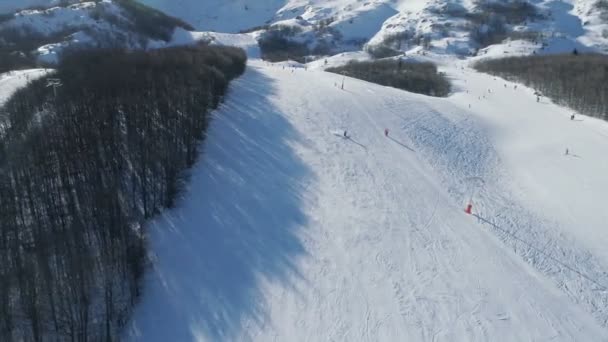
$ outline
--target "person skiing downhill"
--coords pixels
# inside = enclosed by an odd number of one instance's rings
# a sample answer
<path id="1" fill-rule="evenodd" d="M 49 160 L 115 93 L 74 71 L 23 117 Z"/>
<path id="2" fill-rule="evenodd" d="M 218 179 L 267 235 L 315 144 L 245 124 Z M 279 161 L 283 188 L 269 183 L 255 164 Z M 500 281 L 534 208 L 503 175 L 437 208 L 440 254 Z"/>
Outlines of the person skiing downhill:
<path id="1" fill-rule="evenodd" d="M 389 133 L 389 132 L 388 128 L 385 128 L 384 133 L 387 138 Z"/>

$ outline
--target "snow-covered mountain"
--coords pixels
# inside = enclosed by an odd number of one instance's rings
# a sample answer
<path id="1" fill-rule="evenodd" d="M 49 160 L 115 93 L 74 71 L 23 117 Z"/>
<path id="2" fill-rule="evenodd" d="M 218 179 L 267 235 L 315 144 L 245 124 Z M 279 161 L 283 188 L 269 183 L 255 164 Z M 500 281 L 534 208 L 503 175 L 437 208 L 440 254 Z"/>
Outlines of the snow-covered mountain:
<path id="1" fill-rule="evenodd" d="M 174 1 L 154 0 L 139 0 L 172 15 L 183 19 L 199 30 L 235 33 L 241 31 L 280 25 L 298 28 L 292 38 L 315 47 L 321 41 L 331 43 L 333 52 L 344 50 L 359 50 L 365 43 L 370 47 L 386 47 L 398 51 L 409 51 L 423 46 L 440 53 L 468 55 L 488 46 L 505 41 L 508 49 L 501 48 L 501 52 L 508 51 L 519 53 L 567 51 L 574 49 L 608 51 L 608 10 L 602 0 L 570 0 L 564 1 L 544 0 L 531 2 L 519 1 L 484 1 L 462 0 L 451 1 L 431 0 L 374 0 L 370 1 L 350 0 L 274 0 L 264 1 L 246 0 L 234 1 L 212 0 L 178 0 Z M 514 43 L 518 48 L 511 48 L 510 41 L 525 41 L 526 48 L 522 50 L 522 44 Z"/>
<path id="2" fill-rule="evenodd" d="M 14 47 L 15 51 L 21 53 L 31 53 L 27 49 L 35 48 L 40 61 L 55 62 L 60 53 L 66 49 L 86 46 L 99 47 L 117 47 L 140 48 L 165 46 L 171 43 L 174 35 L 192 29 L 189 25 L 132 1 L 115 1 L 111 0 L 95 1 L 73 1 L 50 2 L 45 5 L 42 1 L 38 2 L 39 6 L 3 15 L 0 21 L 0 43 L 6 48 Z"/>
<path id="3" fill-rule="evenodd" d="M 54 42 L 40 47 L 39 52 L 45 61 L 56 59 L 56 53 L 67 46 L 101 41 L 91 35 L 103 36 L 106 41 L 117 40 L 131 46 L 165 46 L 167 42 L 186 43 L 201 39 L 213 40 L 216 34 L 250 32 L 227 41 L 247 41 L 247 48 L 255 40 L 282 38 L 305 47 L 303 55 L 326 56 L 339 53 L 365 50 L 379 57 L 405 53 L 409 54 L 423 50 L 441 54 L 466 56 L 471 55 L 501 55 L 565 52 L 576 48 L 580 51 L 608 51 L 608 8 L 602 0 L 570 0 L 564 1 L 544 0 L 532 2 L 516 1 L 502 1 L 490 2 L 467 0 L 450 1 L 430 0 L 378 0 L 370 1 L 348 0 L 273 0 L 263 1 L 245 0 L 235 1 L 213 0 L 137 0 L 143 3 L 182 20 L 191 25 L 199 32 L 190 33 L 182 28 L 176 29 L 175 38 L 162 40 L 157 37 L 143 37 L 139 34 L 134 35 L 129 25 L 119 25 L 130 21 L 112 0 L 82 2 L 76 1 L 32 0 L 17 6 L 11 0 L 0 4 L 0 12 L 28 5 L 48 6 L 49 10 L 32 10 L 19 12 L 12 17 L 6 14 L 0 22 L 0 28 L 19 27 L 49 35 L 65 32 Z"/>

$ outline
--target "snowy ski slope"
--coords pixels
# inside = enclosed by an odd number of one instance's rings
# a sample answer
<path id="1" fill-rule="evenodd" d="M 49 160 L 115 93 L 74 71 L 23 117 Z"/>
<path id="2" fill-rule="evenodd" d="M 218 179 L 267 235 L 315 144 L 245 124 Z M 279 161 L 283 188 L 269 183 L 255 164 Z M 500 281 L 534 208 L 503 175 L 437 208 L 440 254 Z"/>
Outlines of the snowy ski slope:
<path id="1" fill-rule="evenodd" d="M 317 70 L 251 61 L 248 73 L 235 82 L 226 102 L 218 110 L 185 195 L 178 207 L 148 225 L 154 262 L 127 338 L 135 341 L 608 341 L 608 257 L 606 253 L 608 212 L 601 209 L 608 192 L 608 124 L 582 116 L 571 122 L 568 111 L 545 100 L 537 103 L 531 89 L 472 71 L 464 64 L 447 63 L 442 67 L 455 83 L 455 94 L 443 100 L 346 78 L 344 90 L 338 89 L 343 77 Z M 462 211 L 472 197 L 473 216 Z M 331 133 L 343 130 L 348 130 L 348 140 Z"/>
<path id="2" fill-rule="evenodd" d="M 324 58 L 305 67 L 291 63 L 269 64 L 254 60 L 245 76 L 235 82 L 226 101 L 218 111 L 179 208 L 163 214 L 149 225 L 153 269 L 147 276 L 143 299 L 124 337 L 136 341 L 608 341 L 608 211 L 604 209 L 608 191 L 608 124 L 588 117 L 569 118 L 572 112 L 543 100 L 537 104 L 533 90 L 471 70 L 465 62 L 430 54 L 455 83 L 455 93 L 447 99 L 432 98 L 349 79 L 341 91 L 342 77 L 323 72 Z M 252 59 L 260 56 L 254 34 L 225 34 L 268 23 L 289 22 L 298 15 L 310 23 L 333 17 L 331 25 L 347 38 L 379 40 L 406 27 L 425 34 L 433 34 L 434 10 L 442 1 L 254 0 L 141 0 L 210 32 L 176 31 L 169 45 L 186 44 L 199 40 L 244 47 Z M 564 52 L 573 48 L 605 50 L 608 43 L 601 33 L 608 28 L 589 0 L 539 1 L 534 3 L 553 14 L 550 20 L 533 24 L 529 28 L 550 33 L 544 52 Z M 78 13 L 83 4 L 52 19 L 37 12 L 23 12 L 15 21 L 31 22 L 34 27 L 53 29 L 87 20 Z M 46 74 L 46 70 L 28 70 L 0 75 L 0 105 L 29 79 Z M 484 58 L 530 53 L 539 47 L 527 41 L 508 41 L 480 50 Z M 468 36 L 458 35 L 433 40 L 434 48 L 450 54 L 468 46 Z M 344 63 L 351 58 L 368 59 L 366 54 L 356 51 L 327 58 L 330 66 Z M 0 1 L 0 13 L 15 9 L 15 1 Z M 40 48 L 41 55 L 53 57 L 55 44 Z M 471 10 L 472 1 L 460 0 L 451 3 Z M 473 205 L 473 216 L 462 211 L 470 201 Z M 348 140 L 332 134 L 347 130 Z M 29 0 L 23 6 L 50 2 Z M 442 20 L 457 25 L 454 17 Z"/>
<path id="3" fill-rule="evenodd" d="M 13 71 L 5 73 L 0 74 L 0 107 L 6 102 L 15 91 L 22 87 L 26 86 L 28 82 L 45 75 L 51 70 L 48 69 L 31 69 L 25 70 Z"/>

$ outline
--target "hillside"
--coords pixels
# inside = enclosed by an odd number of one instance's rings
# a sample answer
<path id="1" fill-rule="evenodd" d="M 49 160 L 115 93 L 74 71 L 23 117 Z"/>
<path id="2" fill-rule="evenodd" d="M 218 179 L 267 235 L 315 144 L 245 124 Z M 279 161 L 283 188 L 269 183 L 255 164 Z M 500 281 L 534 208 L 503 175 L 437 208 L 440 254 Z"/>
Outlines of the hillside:
<path id="1" fill-rule="evenodd" d="M 198 30 L 236 33 L 240 31 L 277 26 L 296 27 L 298 32 L 289 38 L 299 42 L 304 42 L 313 50 L 319 45 L 333 53 L 377 47 L 389 48 L 398 52 L 415 52 L 420 46 L 444 54 L 470 55 L 490 45 L 505 41 L 506 53 L 520 53 L 570 51 L 575 47 L 581 50 L 608 51 L 608 21 L 601 1 L 592 0 L 564 1 L 543 0 L 536 2 L 511 1 L 487 2 L 468 0 L 460 0 L 447 2 L 436 0 L 378 0 L 365 2 L 354 0 L 288 0 L 256 1 L 250 0 L 232 1 L 208 0 L 203 1 L 189 0 L 171 1 L 139 0 L 171 15 L 184 19 Z M 511 41 L 521 42 L 511 46 Z"/>
<path id="2" fill-rule="evenodd" d="M 566 52 L 576 48 L 580 51 L 608 52 L 608 9 L 602 0 L 555 1 L 545 0 L 536 2 L 506 1 L 488 3 L 468 0 L 446 2 L 437 0 L 379 0 L 364 2 L 353 0 L 275 0 L 259 2 L 250 0 L 230 1 L 208 0 L 201 1 L 187 0 L 172 1 L 136 0 L 184 21 L 184 28 L 201 32 L 229 33 L 250 32 L 249 39 L 282 38 L 305 47 L 298 55 L 332 55 L 343 52 L 366 50 L 379 57 L 394 55 L 399 53 L 418 54 L 424 51 L 449 55 L 517 55 L 521 54 Z M 40 0 L 18 6 L 5 4 L 0 9 L 0 13 L 32 5 L 43 6 L 53 9 L 19 12 L 22 18 L 7 24 L 0 20 L 0 28 L 22 24 L 36 32 L 59 34 L 67 39 L 54 38 L 37 52 L 47 60 L 54 60 L 57 53 L 67 45 L 99 44 L 100 40 L 116 42 L 128 46 L 161 46 L 171 39 L 170 35 L 162 39 L 133 31 L 128 18 L 120 19 L 122 10 L 114 9 L 116 1 L 89 2 Z M 113 14 L 109 20 L 99 12 Z M 135 3 L 135 0 L 122 0 L 117 2 Z M 96 13 L 90 20 L 90 10 Z M 56 27 L 49 32 L 49 25 Z"/>
<path id="3" fill-rule="evenodd" d="M 601 206 L 608 190 L 604 152 L 608 147 L 608 124 L 594 119 L 571 122 L 568 111 L 545 101 L 537 103 L 533 90 L 478 73 L 461 65 L 443 68 L 453 80 L 456 90 L 448 99 L 435 99 L 347 78 L 344 91 L 337 86 L 342 76 L 316 71 L 253 62 L 215 117 L 199 164 L 194 168 L 190 189 L 177 208 L 149 224 L 154 267 L 129 335 L 133 341 L 265 341 L 269 340 L 406 341 L 481 341 L 574 340 L 599 341 L 607 339 L 608 261 L 604 223 L 608 218 Z M 464 208 L 471 201 L 474 215 L 465 215 Z M 345 129 L 349 138 L 340 137 Z"/>
<path id="4" fill-rule="evenodd" d="M 26 70 L 0 74 L 0 210 L 0 313 L 0 340 L 5 341 L 113 341 L 118 339 L 141 295 L 141 283 L 147 262 L 144 223 L 165 208 L 173 206 L 187 177 L 186 172 L 194 163 L 213 109 L 217 107 L 227 90 L 230 81 L 245 72 L 246 56 L 241 49 L 199 45 L 147 51 L 104 50 L 80 52 L 64 57 L 55 70 Z M 72 312 L 86 312 L 86 316 L 77 316 Z M 183 93 L 197 94 L 185 99 Z"/>
<path id="5" fill-rule="evenodd" d="M 182 21 L 140 4 L 132 0 L 108 0 L 106 1 L 64 1 L 60 3 L 53 3 L 2 15 L 0 19 L 0 71 L 11 70 L 11 62 L 14 68 L 30 67 L 38 63 L 47 64 L 56 64 L 61 54 L 67 51 L 86 48 L 142 48 L 170 46 L 176 31 L 192 30 L 192 28 Z"/>
<path id="6" fill-rule="evenodd" d="M 27 85 L 28 82 L 44 75 L 49 71 L 44 69 L 33 69 L 29 70 L 14 71 L 7 73 L 0 74 L 0 108 L 6 102 L 15 91 Z"/>
<path id="7" fill-rule="evenodd" d="M 302 60 L 319 58 L 346 52 L 367 51 L 377 58 L 400 54 L 415 55 L 430 53 L 452 56 L 502 56 L 567 52 L 574 50 L 604 52 L 608 51 L 608 9 L 602 0 L 561 1 L 545 0 L 537 2 L 514 1 L 486 2 L 467 0 L 445 2 L 437 0 L 379 0 L 364 2 L 353 0 L 320 1 L 316 0 L 228 1 L 210 0 L 198 1 L 190 0 L 168 1 L 149 0 L 63 1 L 40 0 L 27 3 L 38 8 L 10 14 L 17 6 L 2 5 L 0 27 L 4 36 L 13 36 L 12 30 L 17 29 L 34 35 L 37 42 L 17 50 L 28 54 L 31 50 L 43 62 L 55 62 L 62 50 L 85 45 L 91 46 L 118 45 L 128 47 L 158 47 L 198 40 L 212 40 L 214 35 L 247 32 L 236 39 L 266 42 L 266 46 L 279 46 L 290 45 L 293 50 L 286 58 Z M 137 1 L 161 11 L 169 16 L 135 5 Z M 134 11 L 125 11 L 125 5 Z"/>
<path id="8" fill-rule="evenodd" d="M 539 62 L 536 84 L 508 73 L 482 74 L 474 64 L 506 56 L 564 54 L 555 58 L 572 60 L 587 52 L 608 54 L 608 2 L 602 0 L 479 1 L 475 0 L 100 0 L 29 0 L 0 2 L 0 119 L 12 118 L 15 127 L 38 135 L 17 133 L 0 146 L 0 161 L 20 166 L 11 174 L 0 171 L 0 204 L 21 216 L 0 215 L 0 238 L 1 278 L 0 309 L 30 323 L 14 324 L 12 315 L 0 314 L 0 336 L 21 340 L 52 328 L 58 335 L 103 340 L 119 335 L 130 341 L 608 341 L 608 212 L 604 209 L 608 193 L 608 123 L 582 114 L 605 116 L 604 100 L 591 103 L 578 94 L 603 77 L 589 64 L 579 68 L 576 93 L 569 80 L 547 81 L 541 74 L 550 69 Z M 241 47 L 248 57 L 246 73 L 221 74 L 231 64 L 227 56 L 200 54 L 207 44 Z M 45 82 L 30 82 L 53 71 L 64 55 L 70 57 L 59 93 L 74 90 L 74 102 L 63 105 Z M 83 222 L 69 231 L 87 239 L 63 243 L 55 228 L 72 221 L 53 211 L 67 204 L 68 211 Z M 120 278 L 132 274 L 119 267 L 100 272 L 104 262 L 85 263 L 73 250 L 90 250 L 91 260 L 103 256 L 109 265 L 136 263 L 136 279 L 131 283 Z M 139 243 L 118 248 L 103 248 L 118 226 Z M 119 49 L 104 51 L 135 56 L 128 65 L 85 51 L 97 47 Z M 44 279 L 66 278 L 64 283 L 40 281 L 38 265 L 69 270 L 44 273 Z M 200 59 L 211 63 L 209 67 L 184 67 Z M 30 85 L 31 91 L 9 99 L 17 90 Z M 24 243 L 23 232 L 31 231 L 33 243 Z M 115 296 L 113 288 L 130 292 L 128 297 Z M 156 56 L 150 64 L 137 59 L 143 55 Z M 423 86 L 432 78 L 440 91 Z M 65 259 L 48 257 L 46 247 Z M 171 64 L 159 56 L 174 53 Z M 26 249 L 37 258 L 20 258 Z M 587 94 L 602 94 L 602 86 Z M 128 308 L 117 314 L 112 306 Z M 348 77 L 377 81 L 384 86 Z M 61 160 L 72 163 L 64 171 Z"/>

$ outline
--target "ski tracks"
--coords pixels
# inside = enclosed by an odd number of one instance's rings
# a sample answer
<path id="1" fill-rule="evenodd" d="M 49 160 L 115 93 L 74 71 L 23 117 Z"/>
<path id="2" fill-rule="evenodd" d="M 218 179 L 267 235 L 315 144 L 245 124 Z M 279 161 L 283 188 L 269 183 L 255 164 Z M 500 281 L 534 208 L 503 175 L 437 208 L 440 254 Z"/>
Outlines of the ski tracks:
<path id="1" fill-rule="evenodd" d="M 300 291 L 295 299 L 287 292 L 277 298 L 271 308 L 274 325 L 257 328 L 259 339 L 269 336 L 285 336 L 302 331 L 304 335 L 293 337 L 299 340 L 353 341 L 402 340 L 431 341 L 486 341 L 502 337 L 514 341 L 540 339 L 576 329 L 579 321 L 563 328 L 554 328 L 557 317 L 553 311 L 545 315 L 538 315 L 551 296 L 543 293 L 522 263 L 503 250 L 504 242 L 483 231 L 484 226 L 477 224 L 462 212 L 460 201 L 467 190 L 463 179 L 473 176 L 496 177 L 500 161 L 481 129 L 452 110 L 447 100 L 436 108 L 423 97 L 379 87 L 372 98 L 360 96 L 369 86 L 363 82 L 351 81 L 348 93 L 331 86 L 333 75 L 302 73 L 300 80 L 285 78 L 277 68 L 265 71 L 282 82 L 280 92 L 271 98 L 301 134 L 303 140 L 292 144 L 295 151 L 315 172 L 314 199 L 305 210 L 311 221 L 304 241 L 309 258 L 300 263 L 301 272 L 306 275 L 306 282 L 295 285 Z M 483 211 L 495 216 L 497 209 L 509 217 L 508 204 L 493 188 L 479 191 L 484 200 Z M 338 129 L 347 129 L 351 138 L 365 148 L 329 133 Z M 404 148 L 382 134 L 385 127 L 391 130 L 390 136 L 405 145 L 415 146 L 416 152 Z M 535 329 L 512 329 L 523 324 L 535 325 Z M 324 79 L 307 88 L 301 85 Z"/>

